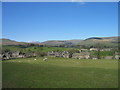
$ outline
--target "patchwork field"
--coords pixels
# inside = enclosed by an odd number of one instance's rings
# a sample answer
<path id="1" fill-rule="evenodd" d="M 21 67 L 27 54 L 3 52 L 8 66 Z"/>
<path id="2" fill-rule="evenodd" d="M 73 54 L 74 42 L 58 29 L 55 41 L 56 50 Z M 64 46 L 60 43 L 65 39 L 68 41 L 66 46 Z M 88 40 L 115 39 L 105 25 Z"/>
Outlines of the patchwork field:
<path id="1" fill-rule="evenodd" d="M 118 86 L 118 60 L 81 60 L 75 59 L 57 58 L 48 58 L 48 60 L 44 62 L 42 57 L 40 58 L 29 58 L 21 59 L 7 60 L 2 62 L 3 69 L 2 73 L 3 72 L 2 76 L 3 78 L 3 88 L 117 88 Z"/>

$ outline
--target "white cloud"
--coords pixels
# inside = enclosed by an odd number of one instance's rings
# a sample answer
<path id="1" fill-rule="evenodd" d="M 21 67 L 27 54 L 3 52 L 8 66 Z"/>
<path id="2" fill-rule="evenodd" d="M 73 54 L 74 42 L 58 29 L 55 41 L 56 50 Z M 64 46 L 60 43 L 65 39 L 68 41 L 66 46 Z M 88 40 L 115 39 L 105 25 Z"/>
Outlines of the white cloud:
<path id="1" fill-rule="evenodd" d="M 85 4 L 84 0 L 72 0 L 72 2 L 78 2 L 80 4 L 84 5 Z"/>

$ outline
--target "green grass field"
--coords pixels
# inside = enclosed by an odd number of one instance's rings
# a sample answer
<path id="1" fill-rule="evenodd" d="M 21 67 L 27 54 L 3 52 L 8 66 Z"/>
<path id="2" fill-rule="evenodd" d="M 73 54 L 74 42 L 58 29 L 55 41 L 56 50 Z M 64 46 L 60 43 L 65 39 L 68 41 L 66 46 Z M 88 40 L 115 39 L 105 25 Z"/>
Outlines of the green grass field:
<path id="1" fill-rule="evenodd" d="M 28 52 L 33 51 L 36 52 L 40 51 L 43 52 L 56 51 L 56 50 L 63 51 L 76 50 L 80 50 L 77 48 L 72 48 L 58 47 L 35 47 L 35 46 L 23 48 L 20 46 L 3 46 L 2 49 L 3 51 L 7 49 L 9 49 L 11 51 L 17 51 Z M 29 50 L 30 50 L 31 51 L 29 51 Z"/>
<path id="2" fill-rule="evenodd" d="M 43 61 L 43 60 L 42 56 L 41 58 L 36 58 L 38 60 L 34 60 L 35 58 L 17 59 L 11 60 L 7 60 L 2 62 L 3 70 L 3 75 L 2 73 L 3 81 L 3 88 L 117 88 L 118 86 L 118 60 L 81 60 L 75 59 L 57 58 L 48 58 L 48 61 Z"/>

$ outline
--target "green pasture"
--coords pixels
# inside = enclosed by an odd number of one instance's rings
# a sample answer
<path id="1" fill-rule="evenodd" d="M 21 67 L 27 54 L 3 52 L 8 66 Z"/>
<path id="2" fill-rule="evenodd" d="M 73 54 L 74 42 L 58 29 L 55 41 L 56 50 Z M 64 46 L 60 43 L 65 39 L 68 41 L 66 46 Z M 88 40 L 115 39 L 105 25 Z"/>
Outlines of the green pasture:
<path id="1" fill-rule="evenodd" d="M 29 47 L 19 46 L 3 46 L 2 49 L 4 52 L 7 48 L 7 50 L 14 51 L 21 51 L 26 53 L 29 52 L 33 51 L 34 52 L 44 52 L 55 51 L 60 50 L 58 51 L 63 51 L 76 50 L 80 50 L 77 48 L 72 48 L 58 47 L 39 47 L 33 46 Z"/>
<path id="2" fill-rule="evenodd" d="M 43 61 L 43 57 L 39 57 L 41 58 L 30 58 L 18 59 L 2 61 L 2 69 L 3 88 L 117 88 L 118 86 L 118 60 L 89 60 L 82 59 L 80 60 L 76 59 L 58 58 L 51 58 L 49 57 L 47 61 Z"/>

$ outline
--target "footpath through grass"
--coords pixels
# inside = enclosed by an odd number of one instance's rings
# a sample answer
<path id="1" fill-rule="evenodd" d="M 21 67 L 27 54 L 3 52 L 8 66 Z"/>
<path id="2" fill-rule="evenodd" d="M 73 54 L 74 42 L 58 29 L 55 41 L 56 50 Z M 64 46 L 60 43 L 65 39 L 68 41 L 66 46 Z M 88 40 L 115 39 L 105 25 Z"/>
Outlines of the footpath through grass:
<path id="1" fill-rule="evenodd" d="M 57 58 L 48 58 L 48 61 L 43 61 L 42 59 L 44 58 L 37 58 L 34 60 L 35 58 L 28 58 L 24 59 L 17 59 L 5 61 L 3 61 L 3 75 L 2 73 L 3 80 L 3 88 L 117 88 L 118 86 L 118 60 L 79 60 L 75 59 Z"/>

